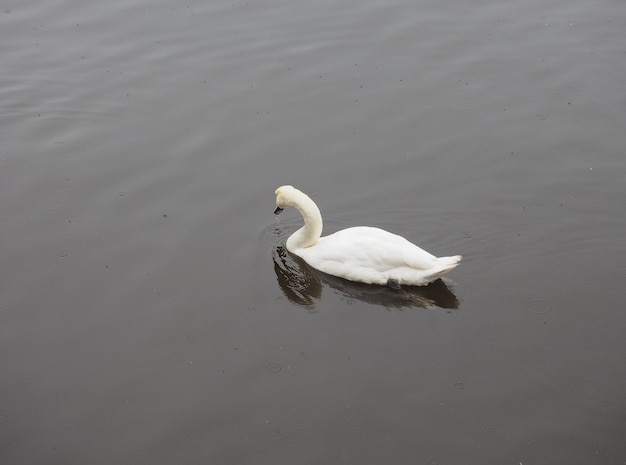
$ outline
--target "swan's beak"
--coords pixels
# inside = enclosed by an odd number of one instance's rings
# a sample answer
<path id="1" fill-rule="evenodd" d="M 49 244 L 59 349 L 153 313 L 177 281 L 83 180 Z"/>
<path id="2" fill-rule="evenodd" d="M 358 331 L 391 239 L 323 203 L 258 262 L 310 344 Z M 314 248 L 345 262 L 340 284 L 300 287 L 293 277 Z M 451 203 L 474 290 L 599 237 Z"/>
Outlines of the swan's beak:
<path id="1" fill-rule="evenodd" d="M 274 212 L 275 216 L 276 215 L 280 214 L 283 210 L 283 208 L 277 206 Z"/>

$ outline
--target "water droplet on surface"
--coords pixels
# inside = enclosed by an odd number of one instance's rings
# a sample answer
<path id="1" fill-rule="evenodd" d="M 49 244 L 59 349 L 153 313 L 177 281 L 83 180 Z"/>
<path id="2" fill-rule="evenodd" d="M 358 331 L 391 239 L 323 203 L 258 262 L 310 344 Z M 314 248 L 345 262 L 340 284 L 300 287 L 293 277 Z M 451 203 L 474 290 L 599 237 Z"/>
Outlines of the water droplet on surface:
<path id="1" fill-rule="evenodd" d="M 125 192 L 120 192 L 118 194 L 120 197 L 124 197 L 128 194 Z"/>
<path id="2" fill-rule="evenodd" d="M 551 312 L 552 308 L 550 304 L 547 300 L 540 298 L 532 298 L 534 299 L 529 299 L 524 302 L 524 305 L 532 312 L 538 314 L 545 314 Z"/>
<path id="3" fill-rule="evenodd" d="M 558 463 L 563 451 L 558 445 L 548 440 L 539 439 L 529 442 L 526 446 L 532 458 L 536 460 L 537 463 Z"/>
<path id="4" fill-rule="evenodd" d="M 284 370 L 284 366 L 278 363 L 270 363 L 266 368 L 270 373 L 274 374 L 278 374 L 283 372 Z"/>
<path id="5" fill-rule="evenodd" d="M 346 418 L 346 422 L 353 428 L 362 428 L 367 425 L 367 420 L 365 416 L 363 414 L 357 413 L 350 413 Z"/>
<path id="6" fill-rule="evenodd" d="M 471 233 L 464 231 L 466 232 L 462 232 L 461 235 L 464 238 L 471 238 L 473 237 Z"/>
<path id="7" fill-rule="evenodd" d="M 482 432 L 487 436 L 494 439 L 500 439 L 504 438 L 508 434 L 506 429 L 500 426 L 494 425 L 487 425 L 482 428 Z"/>
<path id="8" fill-rule="evenodd" d="M 56 152 L 60 153 L 66 150 L 68 146 L 68 142 L 64 140 L 59 140 L 61 141 L 56 141 L 51 144 L 51 149 Z"/>
<path id="9" fill-rule="evenodd" d="M 68 256 L 69 255 L 69 251 L 65 250 L 60 250 L 57 255 L 62 258 L 64 258 Z"/>
<path id="10" fill-rule="evenodd" d="M 465 383 L 461 381 L 458 381 L 454 383 L 455 388 L 458 390 L 464 390 L 466 386 L 465 387 Z"/>

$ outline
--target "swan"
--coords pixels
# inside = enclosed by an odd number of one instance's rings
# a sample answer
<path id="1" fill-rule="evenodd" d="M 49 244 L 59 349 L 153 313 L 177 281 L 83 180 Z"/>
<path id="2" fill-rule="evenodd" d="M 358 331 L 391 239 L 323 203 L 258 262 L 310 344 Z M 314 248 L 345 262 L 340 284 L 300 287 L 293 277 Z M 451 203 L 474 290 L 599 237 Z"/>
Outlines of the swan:
<path id="1" fill-rule="evenodd" d="M 288 251 L 300 257 L 312 267 L 325 273 L 352 281 L 383 285 L 396 289 L 403 285 L 423 286 L 436 280 L 457 266 L 462 259 L 460 255 L 444 257 L 436 257 L 400 236 L 378 228 L 361 226 L 344 229 L 327 236 L 321 237 L 323 225 L 321 213 L 314 201 L 303 192 L 290 185 L 284 185 L 276 189 L 276 207 L 274 214 L 279 215 L 286 207 L 293 206 L 300 212 L 304 220 L 304 226 L 297 230 L 287 239 L 286 246 Z"/>

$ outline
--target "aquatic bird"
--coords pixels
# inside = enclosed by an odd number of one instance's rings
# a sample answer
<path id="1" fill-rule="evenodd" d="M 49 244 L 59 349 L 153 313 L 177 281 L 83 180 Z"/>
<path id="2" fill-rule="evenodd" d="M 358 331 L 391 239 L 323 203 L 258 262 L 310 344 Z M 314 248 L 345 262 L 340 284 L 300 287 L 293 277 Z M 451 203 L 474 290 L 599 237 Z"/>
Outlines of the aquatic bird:
<path id="1" fill-rule="evenodd" d="M 353 227 L 342 230 L 321 238 L 323 223 L 320 211 L 314 201 L 304 193 L 290 185 L 284 185 L 276 189 L 276 207 L 274 214 L 279 215 L 286 207 L 293 206 L 300 212 L 304 220 L 304 226 L 297 230 L 287 239 L 286 246 L 288 251 L 300 257 L 312 267 L 325 273 L 352 281 L 389 286 L 397 290 L 402 285 L 422 286 L 434 281 L 457 266 L 462 259 L 460 255 L 444 257 L 436 257 L 400 236 L 379 228 L 363 226 Z"/>

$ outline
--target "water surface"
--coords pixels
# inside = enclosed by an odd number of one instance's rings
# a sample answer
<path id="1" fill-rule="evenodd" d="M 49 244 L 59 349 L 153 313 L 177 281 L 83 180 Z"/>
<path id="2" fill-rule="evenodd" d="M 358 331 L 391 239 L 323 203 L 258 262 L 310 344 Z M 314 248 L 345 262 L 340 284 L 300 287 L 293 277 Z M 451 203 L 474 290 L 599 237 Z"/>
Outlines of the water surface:
<path id="1" fill-rule="evenodd" d="M 0 11 L 0 368 L 0 462 L 10 464 L 195 464 L 199 463 L 310 464 L 486 464 L 620 464 L 625 462 L 625 266 L 626 16 L 620 1 L 528 2 L 343 1 L 171 2 L 53 0 L 9 2 Z M 324 216 L 326 233 L 354 225 L 379 226 L 402 235 L 438 255 L 463 254 L 464 260 L 445 282 L 400 294 L 332 279 L 307 268 L 285 252 L 284 241 L 301 223 L 294 209 L 274 218 L 274 188 L 291 183 L 313 196 Z"/>

